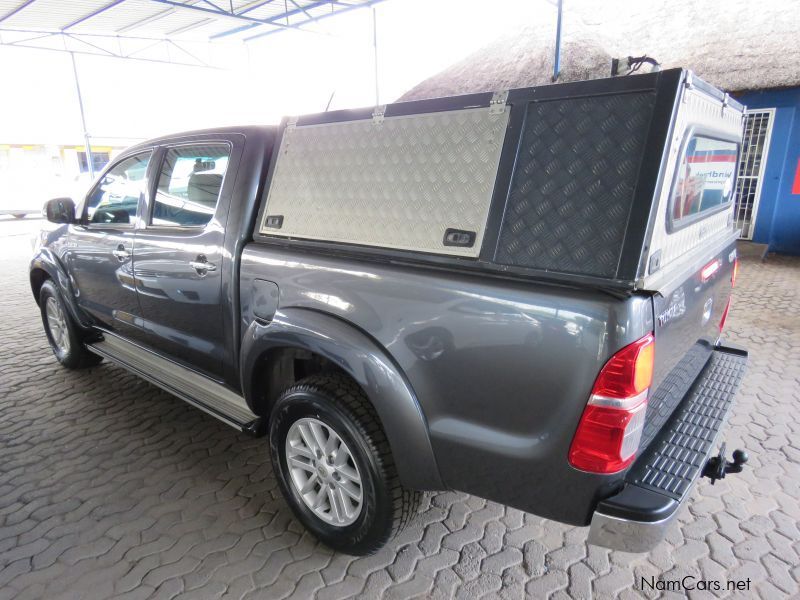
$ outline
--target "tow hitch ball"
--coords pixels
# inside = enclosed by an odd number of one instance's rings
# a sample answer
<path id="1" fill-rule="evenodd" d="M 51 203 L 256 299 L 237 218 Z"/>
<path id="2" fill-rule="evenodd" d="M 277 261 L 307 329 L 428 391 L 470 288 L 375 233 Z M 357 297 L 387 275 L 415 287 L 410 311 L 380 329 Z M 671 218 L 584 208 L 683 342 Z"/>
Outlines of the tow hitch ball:
<path id="1" fill-rule="evenodd" d="M 734 451 L 732 457 L 734 462 L 728 462 L 726 458 L 726 445 L 723 443 L 720 448 L 719 455 L 713 457 L 708 460 L 703 469 L 702 476 L 710 478 L 713 486 L 717 480 L 725 478 L 726 474 L 731 473 L 738 473 L 742 471 L 744 465 L 748 460 L 748 455 L 744 450 L 738 449 Z"/>

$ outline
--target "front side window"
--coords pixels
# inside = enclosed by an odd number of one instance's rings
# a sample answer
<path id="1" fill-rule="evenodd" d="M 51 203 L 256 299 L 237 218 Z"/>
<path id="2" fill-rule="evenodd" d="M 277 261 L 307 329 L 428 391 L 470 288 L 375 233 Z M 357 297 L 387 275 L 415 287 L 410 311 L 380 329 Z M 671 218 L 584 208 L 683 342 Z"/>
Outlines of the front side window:
<path id="1" fill-rule="evenodd" d="M 700 214 L 730 203 L 733 195 L 738 147 L 737 143 L 696 135 L 690 138 L 682 161 L 679 167 L 671 201 L 671 214 L 673 224 L 678 224 Z"/>
<path id="2" fill-rule="evenodd" d="M 150 151 L 124 159 L 107 172 L 89 195 L 86 205 L 86 217 L 90 223 L 125 225 L 134 225 L 137 219 L 137 213 L 140 197 L 146 192 L 146 171 L 150 156 Z"/>
<path id="3" fill-rule="evenodd" d="M 220 194 L 223 180 L 230 156 L 230 145 L 223 144 L 207 144 L 169 148 L 166 152 L 160 173 L 151 224 L 161 226 L 200 227 L 206 225 L 213 217 Z"/>

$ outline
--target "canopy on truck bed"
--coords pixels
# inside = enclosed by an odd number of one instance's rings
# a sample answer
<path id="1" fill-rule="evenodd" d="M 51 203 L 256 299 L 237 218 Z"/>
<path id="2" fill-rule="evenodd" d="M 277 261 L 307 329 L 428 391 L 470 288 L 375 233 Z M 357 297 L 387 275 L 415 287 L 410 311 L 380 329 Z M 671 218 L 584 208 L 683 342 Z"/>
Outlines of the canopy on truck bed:
<path id="1" fill-rule="evenodd" d="M 257 241 L 324 247 L 330 251 L 508 275 L 590 283 L 608 288 L 640 289 L 670 262 L 709 238 L 731 229 L 732 191 L 743 106 L 684 70 L 674 69 L 658 73 L 395 104 L 368 109 L 340 111 L 283 119 L 278 150 L 274 155 L 255 233 Z M 728 144 L 722 158 L 713 141 Z M 674 192 L 675 181 L 680 181 L 682 195 Z M 713 211 L 705 207 L 713 196 Z"/>

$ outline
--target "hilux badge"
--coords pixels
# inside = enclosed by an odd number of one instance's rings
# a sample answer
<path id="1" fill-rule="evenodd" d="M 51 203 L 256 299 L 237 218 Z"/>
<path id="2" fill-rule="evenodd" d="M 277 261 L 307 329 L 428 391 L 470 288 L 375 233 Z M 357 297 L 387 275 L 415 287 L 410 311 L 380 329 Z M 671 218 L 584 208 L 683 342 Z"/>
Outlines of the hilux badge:
<path id="1" fill-rule="evenodd" d="M 713 298 L 708 298 L 704 304 L 703 310 L 702 321 L 702 325 L 705 325 L 710 319 L 712 311 L 713 303 Z"/>
<path id="2" fill-rule="evenodd" d="M 674 319 L 679 318 L 684 315 L 686 311 L 685 304 L 685 294 L 682 286 L 674 291 L 671 297 L 670 305 L 663 312 L 658 315 L 658 322 L 660 327 L 664 327 L 669 322 Z"/>

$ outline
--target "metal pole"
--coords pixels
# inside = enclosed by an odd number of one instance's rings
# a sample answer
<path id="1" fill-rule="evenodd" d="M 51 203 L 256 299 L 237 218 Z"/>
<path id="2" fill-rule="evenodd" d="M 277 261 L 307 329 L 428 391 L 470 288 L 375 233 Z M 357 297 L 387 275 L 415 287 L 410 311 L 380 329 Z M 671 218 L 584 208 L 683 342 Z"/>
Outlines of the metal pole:
<path id="1" fill-rule="evenodd" d="M 375 90 L 375 105 L 380 106 L 379 83 L 378 53 L 377 44 L 377 19 L 375 6 L 371 7 L 373 26 L 373 48 L 374 68 Z"/>
<path id="2" fill-rule="evenodd" d="M 87 129 L 78 75 L 74 52 L 70 52 L 77 95 L 80 112 L 81 122 L 84 134 L 87 163 L 91 179 L 94 179 L 94 167 L 89 134 Z"/>
<path id="3" fill-rule="evenodd" d="M 552 80 L 553 82 L 557 81 L 560 72 L 561 50 L 562 17 L 563 0 L 558 0 L 557 24 L 555 48 L 554 67 Z"/>

